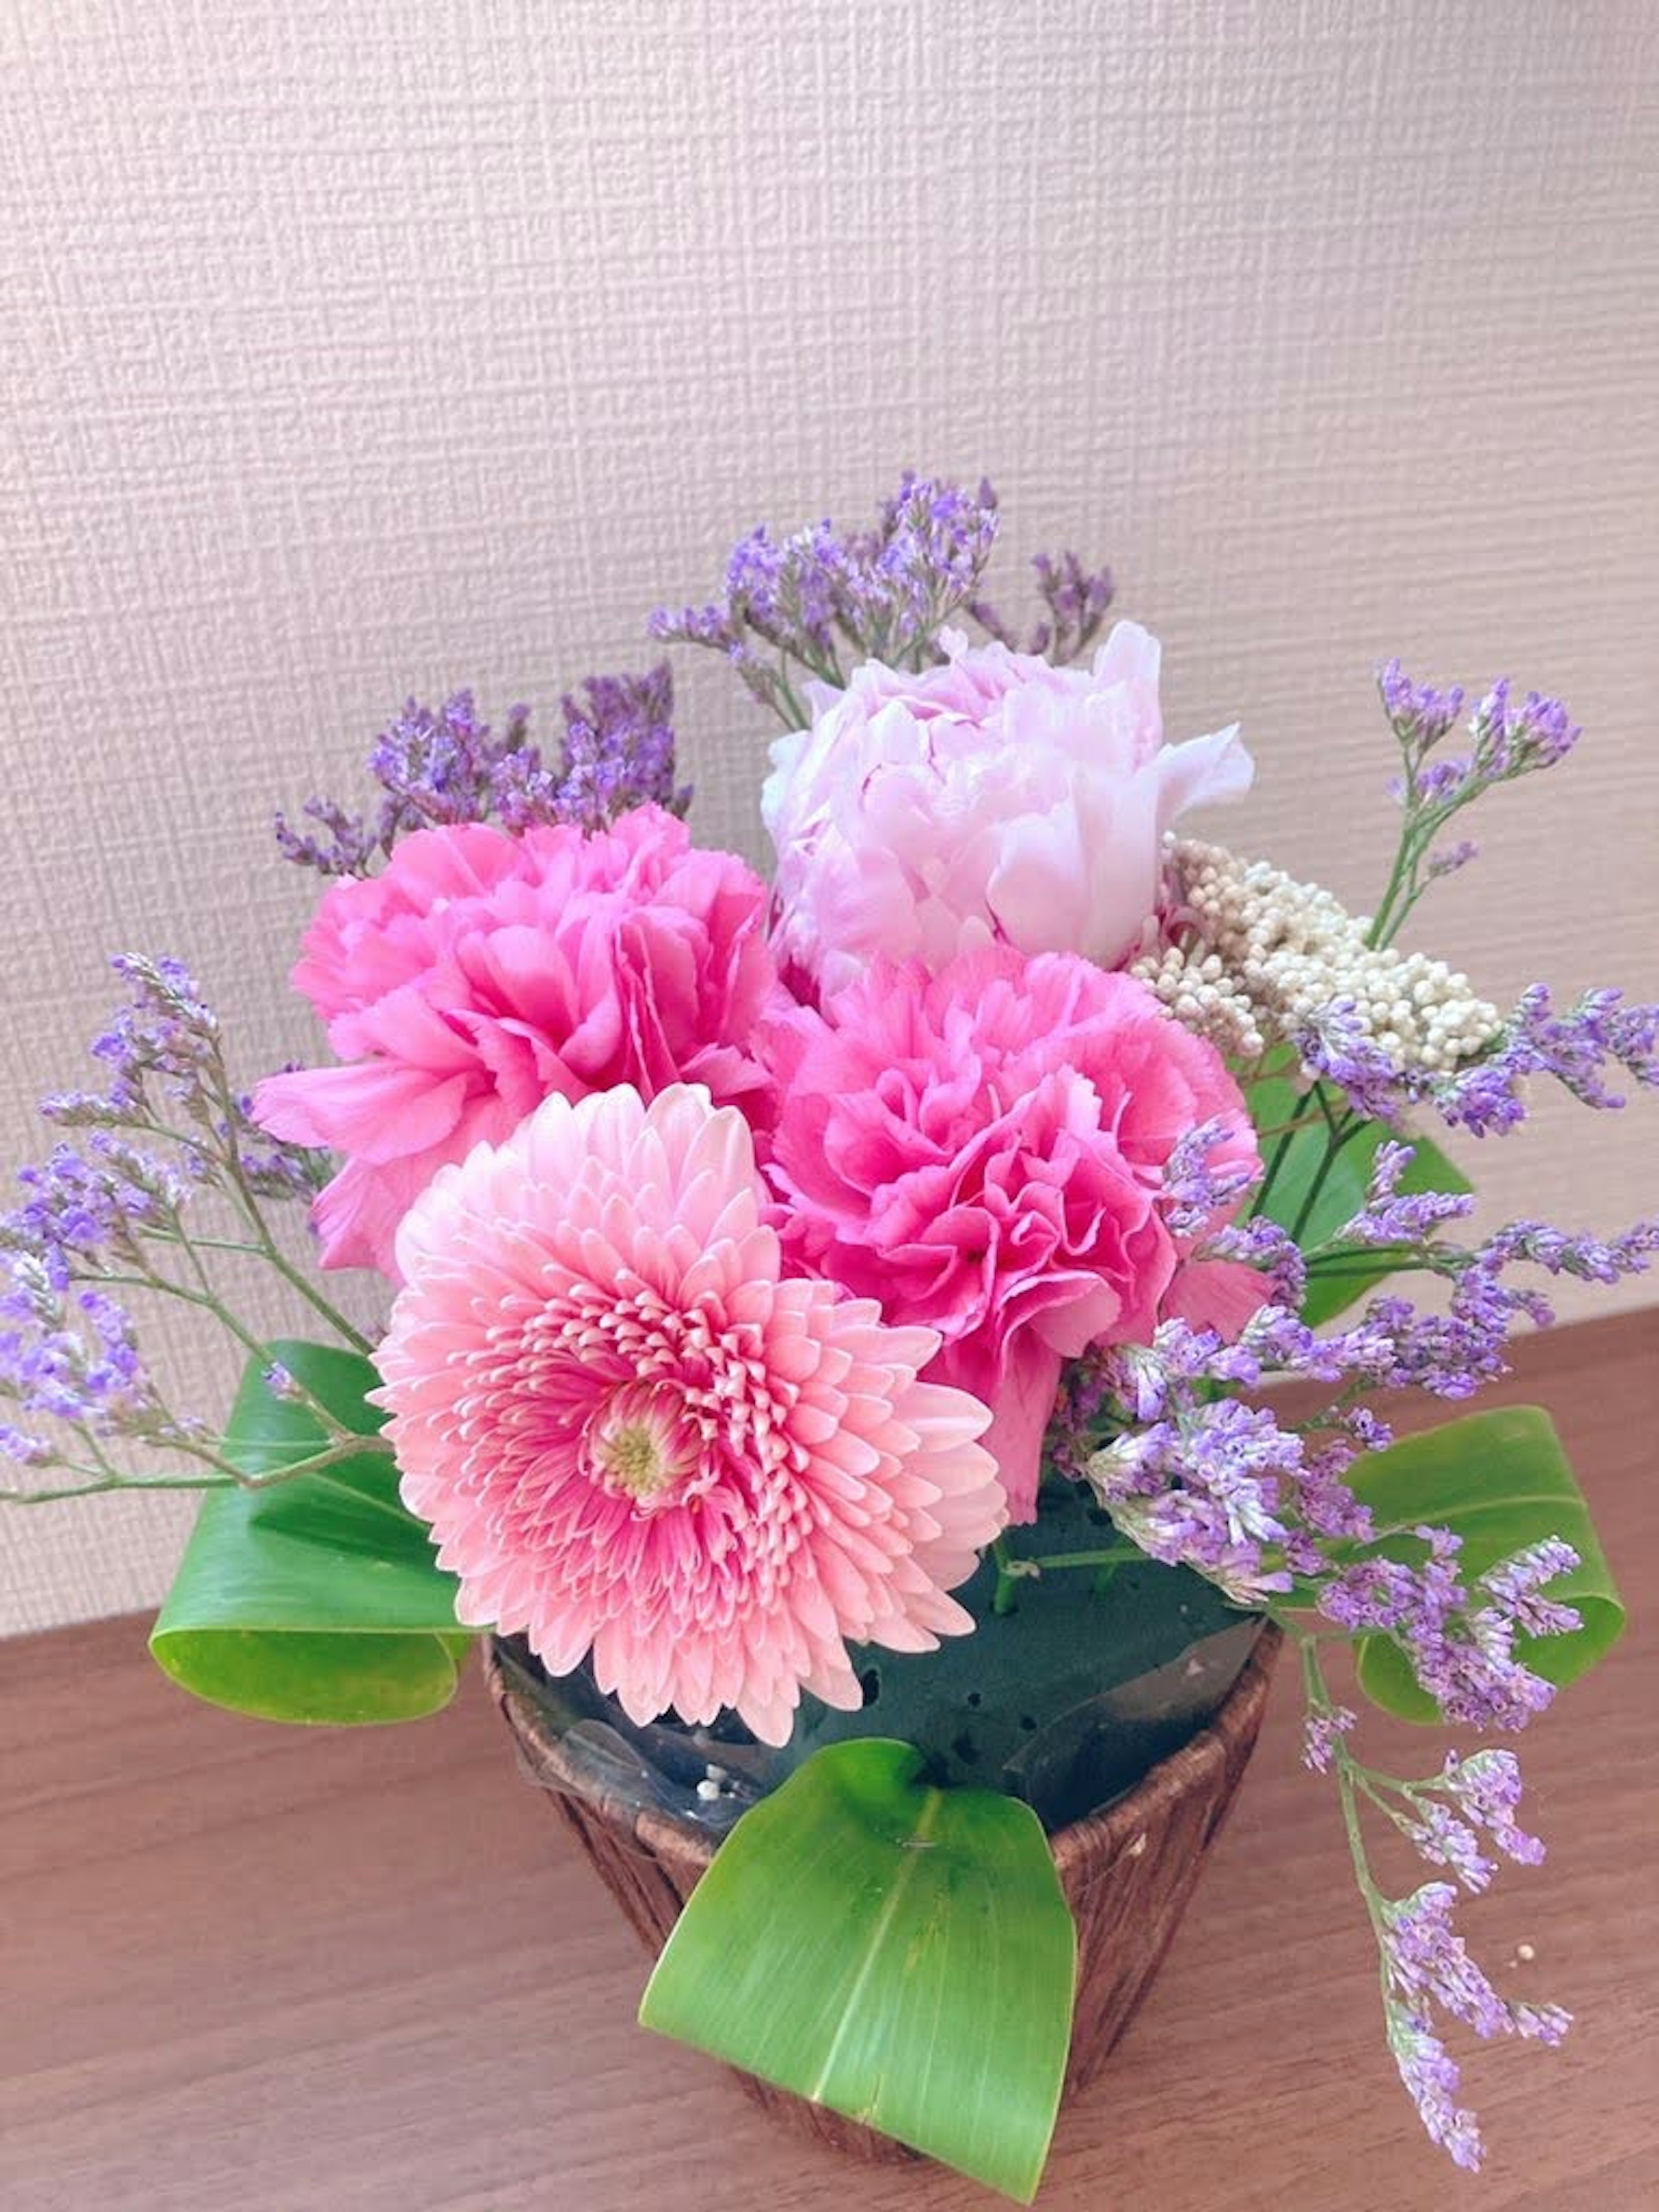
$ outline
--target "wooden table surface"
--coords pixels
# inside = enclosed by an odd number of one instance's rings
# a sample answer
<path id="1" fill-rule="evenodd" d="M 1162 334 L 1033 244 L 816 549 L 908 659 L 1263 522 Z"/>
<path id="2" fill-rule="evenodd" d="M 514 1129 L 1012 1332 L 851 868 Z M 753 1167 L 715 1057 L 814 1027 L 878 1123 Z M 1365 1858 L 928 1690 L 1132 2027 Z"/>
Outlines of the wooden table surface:
<path id="1" fill-rule="evenodd" d="M 969 2212 L 998 2200 L 939 2169 L 860 2168 L 780 2132 L 708 2063 L 633 2026 L 645 1966 L 630 1935 L 514 1763 L 476 1676 L 450 1712 L 423 1724 L 356 1733 L 289 1731 L 210 1711 L 171 1688 L 148 1662 L 137 1619 L 19 1639 L 0 1649 L 0 2200 L 9 2212 L 603 2212 L 707 2203 L 732 2212 L 830 2212 L 854 2194 L 867 2212 Z M 1152 1996 L 1103 2079 L 1062 2117 L 1040 2205 L 1102 2212 L 1652 2212 L 1659 2204 L 1658 1892 L 1653 1606 L 1644 1601 L 1620 1651 L 1529 1732 L 1531 1814 L 1553 1845 L 1549 1867 L 1508 1870 L 1468 1918 L 1501 1987 L 1567 2003 L 1580 2022 L 1562 2051 L 1474 2046 L 1465 2080 L 1489 2138 L 1486 2174 L 1464 2179 L 1425 2143 L 1382 2044 L 1375 1969 L 1328 1787 L 1300 1771 L 1287 1668 L 1240 1802 Z M 1492 1396 L 1550 1404 L 1590 1494 L 1627 1599 L 1659 1577 L 1656 1317 L 1649 1313 L 1562 1332 L 1521 1347 L 1518 1376 Z M 1424 1758 L 1430 1738 L 1377 1726 L 1372 1756 L 1405 1737 L 1404 1758 Z"/>

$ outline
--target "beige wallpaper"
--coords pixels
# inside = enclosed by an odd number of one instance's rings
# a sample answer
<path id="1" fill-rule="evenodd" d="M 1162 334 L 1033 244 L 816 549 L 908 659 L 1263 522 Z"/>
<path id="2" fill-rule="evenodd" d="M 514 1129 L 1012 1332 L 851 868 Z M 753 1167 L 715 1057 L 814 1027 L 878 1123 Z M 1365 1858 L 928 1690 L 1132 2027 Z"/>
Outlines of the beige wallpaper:
<path id="1" fill-rule="evenodd" d="M 857 514 L 908 460 L 997 480 L 1011 554 L 1066 541 L 1114 558 L 1123 605 L 1163 634 L 1175 730 L 1241 717 L 1261 766 L 1256 795 L 1225 830 L 1365 903 L 1389 825 L 1370 670 L 1390 649 L 1424 672 L 1480 679 L 1501 669 L 1568 696 L 1589 735 L 1552 788 L 1491 805 L 1486 860 L 1443 892 L 1424 924 L 1496 996 L 1536 975 L 1656 988 L 1656 514 L 1659 487 L 1659 15 L 1645 0 L 1407 0 L 1367 7 L 864 0 L 763 10 L 731 0 L 342 5 L 339 0 L 14 0 L 0 33 L 0 269 L 5 435 L 0 949 L 9 1043 L 0 1063 L 0 1139 L 8 1158 L 33 1151 L 32 1097 L 73 1079 L 106 1004 L 107 947 L 173 948 L 234 1008 L 249 1074 L 309 1043 L 283 981 L 310 890 L 271 856 L 270 809 L 349 781 L 362 745 L 401 696 L 471 681 L 487 702 L 544 702 L 590 667 L 640 663 L 642 611 L 709 586 L 723 546 L 749 521 Z M 0 1516 L 0 1631 L 154 1601 L 163 1587 L 181 1516 L 125 1500 L 112 1510 Z M 1494 1204 L 1612 1228 L 1652 1194 L 1653 1107 L 1625 1127 L 1551 1109 L 1532 1140 L 1480 1153 Z M 702 834 L 758 854 L 757 718 L 709 667 L 681 686 Z M 176 1335 L 173 1364 L 204 1406 L 228 1387 L 218 1353 Z"/>

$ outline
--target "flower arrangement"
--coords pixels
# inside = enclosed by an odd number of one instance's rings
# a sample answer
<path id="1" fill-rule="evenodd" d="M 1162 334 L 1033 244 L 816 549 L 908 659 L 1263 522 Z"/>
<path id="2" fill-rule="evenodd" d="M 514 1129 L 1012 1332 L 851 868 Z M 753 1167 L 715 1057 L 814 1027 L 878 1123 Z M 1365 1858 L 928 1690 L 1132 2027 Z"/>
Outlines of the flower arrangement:
<path id="1" fill-rule="evenodd" d="M 1566 2014 L 1500 1997 L 1454 1928 L 1455 1897 L 1544 1849 L 1521 1825 L 1516 1754 L 1484 1746 L 1406 1780 L 1364 1759 L 1358 1704 L 1482 1732 L 1520 1729 L 1613 1640 L 1622 1615 L 1583 1501 L 1543 1413 L 1469 1415 L 1396 1443 L 1374 1401 L 1406 1389 L 1457 1404 L 1502 1371 L 1511 1326 L 1550 1321 L 1540 1275 L 1611 1283 L 1648 1265 L 1654 1224 L 1606 1240 L 1522 1220 L 1472 1238 L 1470 1187 L 1425 1132 L 1512 1133 L 1539 1076 L 1606 1109 L 1617 1076 L 1659 1082 L 1659 1011 L 1601 990 L 1559 1010 L 1540 984 L 1506 1013 L 1397 933 L 1436 881 L 1474 854 L 1451 826 L 1489 788 L 1555 766 L 1579 736 L 1559 702 L 1496 684 L 1474 703 L 1382 669 L 1381 705 L 1399 752 L 1397 853 L 1374 915 L 1182 830 L 1188 809 L 1242 794 L 1254 770 L 1237 731 L 1166 742 L 1155 640 L 1107 617 L 1112 583 L 1072 556 L 1036 562 L 1042 617 L 1022 641 L 981 593 L 999 519 L 993 494 L 908 476 L 871 531 L 744 538 L 715 604 L 653 617 L 658 640 L 717 651 L 781 727 L 761 799 L 775 873 L 693 843 L 676 774 L 668 669 L 590 682 L 550 755 L 518 707 L 495 736 L 461 692 L 435 713 L 411 702 L 371 752 L 374 811 L 319 799 L 276 831 L 283 854 L 326 881 L 293 977 L 324 1025 L 329 1057 L 237 1087 L 212 1011 L 175 962 L 118 958 L 127 1000 L 93 1049 L 106 1085 L 44 1102 L 63 1136 L 0 1224 L 0 1388 L 14 1502 L 167 1487 L 204 1495 L 153 1650 L 185 1687 L 256 1715 L 312 1723 L 404 1719 L 445 1703 L 471 1638 L 493 1634 L 554 1702 L 567 1677 L 646 1781 L 666 1735 L 696 1753 L 689 1808 L 726 1838 L 653 1976 L 642 2016 L 1028 2198 L 1038 2182 L 1066 2060 L 1074 1944 L 1044 1832 L 1065 1818 L 1028 1762 L 985 1748 L 1191 1647 L 1212 1709 L 1263 1623 L 1293 1644 L 1307 1697 L 1305 1763 L 1336 1795 L 1380 1960 L 1385 2038 L 1431 2136 L 1468 2167 L 1480 2150 L 1443 2027 L 1558 2042 Z M 247 1366 L 228 1422 L 175 1411 L 138 1346 L 133 1293 L 216 1316 Z M 307 1316 L 308 1336 L 269 1341 L 237 1315 L 222 1279 L 226 1255 L 268 1266 Z M 1379 1886 L 1367 1842 L 1375 1823 L 1405 1833 L 1430 1875 L 1402 1897 Z M 323 1286 L 342 1268 L 383 1280 L 381 1323 L 359 1328 Z M 984 1649 L 1002 1687 L 963 1691 L 959 1653 Z M 1114 1785 L 1070 1772 L 1073 1812 Z"/>

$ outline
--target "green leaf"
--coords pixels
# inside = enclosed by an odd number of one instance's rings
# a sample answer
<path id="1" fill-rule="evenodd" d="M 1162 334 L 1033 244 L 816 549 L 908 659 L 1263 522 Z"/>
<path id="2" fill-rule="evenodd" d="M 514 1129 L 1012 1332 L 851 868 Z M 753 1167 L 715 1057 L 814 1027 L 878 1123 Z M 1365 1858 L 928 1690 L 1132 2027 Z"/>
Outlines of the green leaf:
<path id="1" fill-rule="evenodd" d="M 1322 1116 L 1290 1135 L 1281 1156 L 1276 1138 L 1264 1142 L 1264 1160 L 1278 1164 L 1260 1212 L 1295 1235 L 1304 1250 L 1334 1237 L 1364 1206 L 1376 1152 L 1392 1133 L 1381 1123 L 1368 1121 L 1346 1138 L 1314 1192 L 1329 1145 L 1328 1126 Z M 1310 1273 L 1302 1318 L 1316 1328 L 1340 1313 L 1394 1272 L 1398 1260 L 1385 1250 L 1352 1245 L 1322 1256 L 1330 1271 L 1316 1265 Z M 1302 1096 L 1287 1076 L 1274 1076 L 1252 1085 L 1249 1100 L 1258 1127 L 1274 1127 L 1300 1111 L 1312 1110 L 1322 1095 L 1335 1111 L 1342 1106 L 1341 1096 L 1322 1085 Z M 1438 1148 L 1421 1137 L 1411 1137 L 1416 1152 L 1399 1183 L 1401 1193 L 1445 1192 L 1466 1195 L 1473 1185 Z"/>
<path id="2" fill-rule="evenodd" d="M 1057 2111 L 1069 2043 L 1075 1952 L 1073 1921 L 1040 1824 L 1028 1807 L 992 1790 L 928 1788 L 918 1779 L 923 1759 L 909 1745 L 872 1739 L 827 1747 L 738 1822 L 684 1910 L 643 1996 L 641 2023 L 890 2135 L 1024 2203 L 1036 2193 Z"/>
<path id="3" fill-rule="evenodd" d="M 1354 1554 L 1421 1562 L 1428 1547 L 1411 1532 L 1425 1523 L 1447 1527 L 1464 1539 L 1459 1565 L 1467 1582 L 1511 1554 L 1548 1536 L 1559 1536 L 1579 1553 L 1581 1565 L 1548 1586 L 1548 1595 L 1578 1608 L 1583 1626 L 1570 1634 L 1540 1638 L 1516 1635 L 1516 1655 L 1531 1669 L 1558 1686 L 1571 1682 L 1597 1662 L 1621 1634 L 1626 1616 L 1586 1504 L 1549 1416 L 1540 1408 L 1522 1407 L 1486 1411 L 1403 1440 L 1351 1468 L 1346 1480 L 1372 1510 L 1378 1536 Z M 1373 1634 L 1358 1644 L 1358 1677 L 1365 1693 L 1382 1709 L 1413 1721 L 1434 1722 L 1440 1717 L 1398 1645 L 1385 1634 Z"/>
<path id="4" fill-rule="evenodd" d="M 454 1618 L 455 1579 L 438 1568 L 427 1527 L 398 1503 L 397 1468 L 389 1455 L 376 1450 L 264 1488 L 209 1492 L 149 1644 L 157 1662 L 175 1680 L 207 1701 L 261 1717 L 294 1723 L 345 1724 L 414 1719 L 450 1701 L 471 1635 Z M 273 1396 L 263 1380 L 264 1362 L 253 1360 L 245 1373 L 226 1433 L 225 1455 L 250 1474 L 266 1474 L 313 1455 L 327 1438 L 305 1407 Z M 380 1378 L 369 1361 L 335 1348 L 284 1340 L 268 1349 L 341 1423 L 368 1437 L 383 1419 L 365 1400 Z"/>

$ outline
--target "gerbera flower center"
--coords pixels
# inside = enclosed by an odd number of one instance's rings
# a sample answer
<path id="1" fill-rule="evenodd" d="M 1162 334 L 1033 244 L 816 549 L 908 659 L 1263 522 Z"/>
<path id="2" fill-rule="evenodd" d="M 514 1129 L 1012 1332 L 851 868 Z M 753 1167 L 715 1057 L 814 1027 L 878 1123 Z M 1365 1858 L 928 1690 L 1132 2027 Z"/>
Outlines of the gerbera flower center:
<path id="1" fill-rule="evenodd" d="M 699 1438 L 679 1394 L 646 1383 L 630 1383 L 618 1389 L 596 1410 L 589 1424 L 586 1443 L 591 1472 L 600 1483 L 647 1508 L 659 1500 L 698 1465 Z"/>

